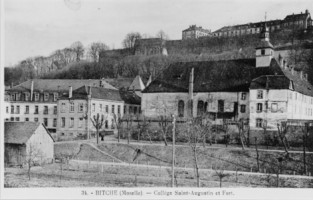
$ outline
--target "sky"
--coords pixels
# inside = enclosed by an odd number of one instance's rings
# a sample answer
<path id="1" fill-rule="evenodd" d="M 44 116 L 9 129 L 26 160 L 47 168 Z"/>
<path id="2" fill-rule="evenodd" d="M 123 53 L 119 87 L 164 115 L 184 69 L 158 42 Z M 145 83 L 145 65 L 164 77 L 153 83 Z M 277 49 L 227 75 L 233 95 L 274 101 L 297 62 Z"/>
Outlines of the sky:
<path id="1" fill-rule="evenodd" d="M 263 21 L 266 15 L 268 20 L 278 19 L 282 19 L 288 14 L 304 12 L 307 8 L 313 14 L 313 0 L 4 0 L 4 50 L 5 66 L 12 66 L 29 57 L 40 56 L 48 56 L 56 50 L 68 47 L 75 41 L 81 41 L 86 48 L 90 43 L 99 41 L 106 44 L 112 49 L 122 48 L 121 43 L 127 33 L 132 32 L 138 32 L 152 36 L 155 36 L 158 31 L 162 30 L 168 34 L 170 39 L 181 39 L 182 31 L 193 24 L 214 31 L 224 26 L 253 22 Z"/>

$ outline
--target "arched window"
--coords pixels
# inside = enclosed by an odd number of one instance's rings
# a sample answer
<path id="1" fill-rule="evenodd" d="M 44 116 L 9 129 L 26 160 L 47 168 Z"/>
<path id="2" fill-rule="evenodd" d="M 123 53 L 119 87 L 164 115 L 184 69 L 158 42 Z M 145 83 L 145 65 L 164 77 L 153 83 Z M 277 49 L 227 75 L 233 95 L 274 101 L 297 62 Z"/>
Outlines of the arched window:
<path id="1" fill-rule="evenodd" d="M 183 100 L 179 100 L 178 105 L 178 116 L 180 117 L 184 117 L 184 101 Z"/>
<path id="2" fill-rule="evenodd" d="M 201 100 L 198 101 L 197 110 L 197 115 L 200 116 L 204 113 L 204 102 Z"/>

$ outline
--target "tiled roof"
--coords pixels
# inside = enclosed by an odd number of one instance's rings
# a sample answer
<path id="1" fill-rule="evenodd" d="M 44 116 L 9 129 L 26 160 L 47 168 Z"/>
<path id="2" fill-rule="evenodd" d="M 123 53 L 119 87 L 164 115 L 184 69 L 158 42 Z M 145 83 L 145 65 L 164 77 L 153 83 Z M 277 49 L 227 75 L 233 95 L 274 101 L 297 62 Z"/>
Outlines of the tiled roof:
<path id="1" fill-rule="evenodd" d="M 104 79 L 105 81 L 116 88 L 120 89 L 123 88 L 128 88 L 131 84 L 133 82 L 133 78 L 108 78 Z"/>
<path id="2" fill-rule="evenodd" d="M 105 88 L 113 89 L 117 90 L 116 88 L 104 81 L 99 79 L 33 79 L 22 83 L 10 89 L 7 90 L 10 91 L 30 91 L 31 87 L 31 81 L 34 81 L 34 91 L 43 92 L 41 91 L 60 92 L 68 91 L 70 86 L 72 86 L 73 91 L 74 90 L 84 85 L 97 86 L 95 87 L 100 86 L 100 82 L 101 80 Z"/>
<path id="3" fill-rule="evenodd" d="M 287 15 L 285 18 L 286 21 L 295 20 L 295 19 L 299 20 L 299 19 L 303 20 L 307 18 L 308 14 L 306 13 L 300 13 L 302 14 L 297 14 Z"/>
<path id="4" fill-rule="evenodd" d="M 261 42 L 257 45 L 256 49 L 265 48 L 272 48 L 273 49 L 274 48 L 272 44 L 268 41 L 259 41 Z"/>
<path id="5" fill-rule="evenodd" d="M 189 80 L 191 69 L 194 68 L 194 92 L 213 92 L 226 91 L 230 92 L 241 91 L 248 91 L 251 81 L 256 78 L 263 75 L 284 75 L 276 60 L 272 59 L 270 67 L 255 67 L 256 61 L 255 59 L 240 59 L 236 60 L 211 61 L 191 62 L 183 62 L 175 63 L 169 66 L 160 77 L 153 81 L 142 93 L 167 92 L 188 92 Z"/>
<path id="6" fill-rule="evenodd" d="M 100 87 L 91 87 L 91 98 L 107 100 L 118 101 L 123 101 L 118 90 L 109 89 Z M 83 86 L 75 90 L 73 90 L 72 97 L 72 99 L 87 99 L 89 90 L 89 86 Z M 68 99 L 68 95 L 64 95 L 59 98 L 61 99 Z"/>
<path id="7" fill-rule="evenodd" d="M 120 90 L 120 95 L 123 101 L 127 104 L 131 104 L 140 105 L 141 103 L 141 98 L 133 92 L 132 91 Z"/>
<path id="8" fill-rule="evenodd" d="M 36 130 L 41 124 L 37 122 L 5 122 L 4 137 L 4 139 L 5 143 L 18 144 L 25 144 L 28 140 L 34 133 Z M 50 135 L 50 137 L 53 139 L 49 133 L 49 132 L 46 133 Z"/>
<path id="9" fill-rule="evenodd" d="M 208 33 L 210 33 L 210 31 L 206 29 L 201 28 L 203 27 L 198 27 L 194 25 L 193 25 L 188 28 L 182 31 L 184 32 L 188 31 L 197 30 Z"/>
<path id="10" fill-rule="evenodd" d="M 265 76 L 261 76 L 255 79 L 251 82 L 250 89 L 289 89 L 290 81 L 286 76 L 282 75 L 263 75 Z"/>

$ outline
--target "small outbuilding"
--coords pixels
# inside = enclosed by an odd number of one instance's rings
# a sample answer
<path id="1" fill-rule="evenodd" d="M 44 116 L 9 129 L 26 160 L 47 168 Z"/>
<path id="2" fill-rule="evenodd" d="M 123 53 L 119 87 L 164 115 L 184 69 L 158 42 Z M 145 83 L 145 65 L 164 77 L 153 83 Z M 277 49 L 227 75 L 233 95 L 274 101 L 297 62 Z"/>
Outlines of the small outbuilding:
<path id="1" fill-rule="evenodd" d="M 40 123 L 36 122 L 5 122 L 4 136 L 5 148 L 5 166 L 23 165 L 27 159 L 31 159 L 33 163 L 41 164 L 45 163 L 49 163 L 53 162 L 54 154 L 54 140 L 44 125 Z"/>

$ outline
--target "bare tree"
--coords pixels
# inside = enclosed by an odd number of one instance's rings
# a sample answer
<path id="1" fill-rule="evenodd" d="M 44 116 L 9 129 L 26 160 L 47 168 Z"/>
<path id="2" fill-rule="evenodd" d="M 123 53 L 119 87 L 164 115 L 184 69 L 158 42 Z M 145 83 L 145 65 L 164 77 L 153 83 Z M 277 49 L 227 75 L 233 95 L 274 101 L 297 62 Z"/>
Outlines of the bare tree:
<path id="1" fill-rule="evenodd" d="M 161 30 L 157 32 L 156 37 L 161 39 L 164 40 L 168 40 L 169 38 L 169 36 L 162 30 Z"/>
<path id="2" fill-rule="evenodd" d="M 130 32 L 132 33 L 128 33 L 125 37 L 125 38 L 122 43 L 123 47 L 129 51 L 130 53 L 134 53 L 135 49 L 135 44 L 136 40 L 140 39 L 142 38 L 140 33 L 138 32 Z"/>
<path id="3" fill-rule="evenodd" d="M 24 161 L 27 166 L 27 172 L 29 180 L 32 178 L 30 176 L 31 172 L 31 168 L 36 165 L 40 165 L 41 163 L 42 155 L 42 151 L 34 145 L 33 144 L 29 144 L 26 148 L 26 150 L 25 161 Z"/>
<path id="4" fill-rule="evenodd" d="M 244 142 L 245 138 L 244 140 L 244 133 L 243 135 L 244 129 L 244 122 L 242 119 L 237 122 L 236 123 L 236 124 L 238 128 L 239 136 L 242 148 L 242 150 L 245 150 L 245 146 Z"/>
<path id="5" fill-rule="evenodd" d="M 127 137 L 127 141 L 129 145 L 130 141 L 130 140 L 132 129 L 133 116 L 130 114 L 126 114 L 125 116 L 124 114 L 123 121 L 127 122 L 126 123 Z"/>
<path id="6" fill-rule="evenodd" d="M 88 54 L 90 55 L 94 62 L 98 62 L 99 60 L 99 56 L 100 52 L 104 51 L 109 49 L 109 47 L 105 44 L 101 42 L 95 42 L 93 43 L 92 43 L 88 49 Z"/>
<path id="7" fill-rule="evenodd" d="M 122 126 L 122 122 L 123 124 L 121 114 L 115 114 L 115 112 L 113 116 L 114 118 L 114 122 L 115 122 L 118 134 L 118 142 L 120 142 L 120 130 Z"/>
<path id="8" fill-rule="evenodd" d="M 277 125 L 278 131 L 278 135 L 284 147 L 285 153 L 286 151 L 287 156 L 289 155 L 288 148 L 289 148 L 288 141 L 286 137 L 287 132 L 288 128 L 287 122 L 281 122 L 281 124 L 278 123 Z"/>
<path id="9" fill-rule="evenodd" d="M 165 115 L 160 115 L 158 120 L 159 122 L 158 121 L 159 126 L 161 129 L 162 137 L 165 144 L 166 147 L 168 145 L 167 140 L 167 135 L 170 130 L 171 130 L 170 127 L 171 123 L 169 117 Z"/>
<path id="10" fill-rule="evenodd" d="M 97 145 L 98 143 L 99 145 L 99 130 L 101 130 L 104 123 L 105 118 L 103 114 L 102 114 L 100 119 L 100 115 L 98 112 L 96 116 L 94 114 L 93 119 L 91 118 L 92 123 L 96 130 Z"/>
<path id="11" fill-rule="evenodd" d="M 301 127 L 302 133 L 303 133 L 302 137 L 303 149 L 303 174 L 305 175 L 307 174 L 306 153 L 306 146 L 307 148 L 306 141 L 308 140 L 309 130 L 309 123 L 305 123 L 304 127 Z"/>
<path id="12" fill-rule="evenodd" d="M 189 145 L 191 148 L 193 154 L 194 164 L 196 174 L 197 186 L 200 187 L 200 178 L 198 162 L 198 149 L 201 143 L 204 143 L 205 140 L 207 135 L 211 130 L 211 122 L 205 118 L 201 117 L 198 117 L 193 119 L 189 119 L 186 123 L 187 126 L 185 131 L 184 132 L 184 136 L 188 141 Z"/>
<path id="13" fill-rule="evenodd" d="M 71 50 L 75 52 L 76 56 L 76 61 L 78 62 L 80 61 L 82 56 L 84 55 L 84 50 L 85 52 L 83 45 L 80 41 L 78 41 L 74 42 L 71 46 Z"/>

